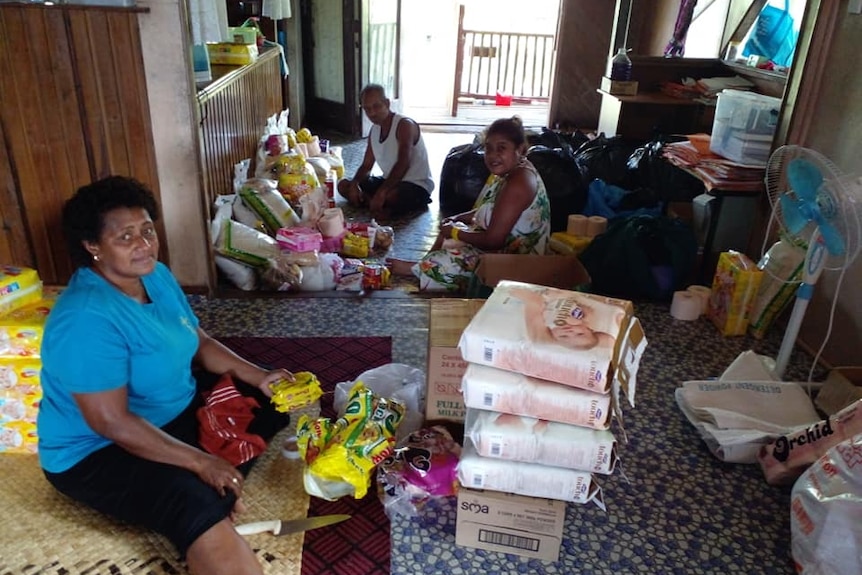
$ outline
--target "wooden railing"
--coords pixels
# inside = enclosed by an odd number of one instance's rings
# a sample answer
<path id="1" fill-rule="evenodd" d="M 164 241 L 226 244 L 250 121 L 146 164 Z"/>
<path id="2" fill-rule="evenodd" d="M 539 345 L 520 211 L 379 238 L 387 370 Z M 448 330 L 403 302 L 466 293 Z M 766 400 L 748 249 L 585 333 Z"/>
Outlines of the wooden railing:
<path id="1" fill-rule="evenodd" d="M 263 133 L 268 118 L 280 112 L 282 106 L 280 56 L 278 49 L 270 49 L 263 52 L 254 63 L 237 68 L 198 92 L 197 96 L 201 120 L 200 131 L 204 191 L 210 208 L 218 195 L 233 193 L 234 165 L 246 158 L 254 158 L 259 140 Z"/>
<path id="2" fill-rule="evenodd" d="M 555 45 L 554 34 L 533 34 L 463 29 L 463 6 L 459 24 L 455 87 L 451 116 L 456 116 L 459 101 L 496 99 L 499 94 L 515 103 L 549 102 L 552 80 Z"/>

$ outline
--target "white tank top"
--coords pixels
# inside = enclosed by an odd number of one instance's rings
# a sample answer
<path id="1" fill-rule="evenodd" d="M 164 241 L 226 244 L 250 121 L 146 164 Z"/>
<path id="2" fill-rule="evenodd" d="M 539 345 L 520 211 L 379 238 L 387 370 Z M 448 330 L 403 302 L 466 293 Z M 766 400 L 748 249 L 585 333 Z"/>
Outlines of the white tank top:
<path id="1" fill-rule="evenodd" d="M 387 137 L 384 141 L 380 142 L 381 127 L 375 124 L 371 128 L 369 137 L 375 159 L 385 177 L 388 177 L 398 158 L 397 128 L 403 116 L 395 114 Z M 402 181 L 410 182 L 421 187 L 431 193 L 434 188 L 426 147 L 421 132 L 419 138 L 411 150 L 408 169 L 404 176 Z"/>

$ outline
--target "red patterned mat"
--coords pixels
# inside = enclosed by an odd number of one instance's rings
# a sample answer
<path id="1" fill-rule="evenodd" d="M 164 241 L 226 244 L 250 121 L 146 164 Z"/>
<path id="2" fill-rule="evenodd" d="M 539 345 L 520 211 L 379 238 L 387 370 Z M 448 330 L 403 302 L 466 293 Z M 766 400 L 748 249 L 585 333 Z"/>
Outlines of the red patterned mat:
<path id="1" fill-rule="evenodd" d="M 390 571 L 390 525 L 375 490 L 371 489 L 365 498 L 358 500 L 346 497 L 332 503 L 315 497 L 310 497 L 309 516 L 346 513 L 352 516 L 350 520 L 323 530 L 310 531 L 305 534 L 302 562 L 302 575 L 388 575 Z M 334 386 L 339 382 L 352 380 L 365 371 L 391 362 L 391 337 L 278 338 L 231 337 L 219 339 L 241 355 L 254 362 L 288 369 L 292 371 L 310 371 L 318 377 L 324 391 L 321 401 L 321 417 L 335 417 L 332 403 Z"/>

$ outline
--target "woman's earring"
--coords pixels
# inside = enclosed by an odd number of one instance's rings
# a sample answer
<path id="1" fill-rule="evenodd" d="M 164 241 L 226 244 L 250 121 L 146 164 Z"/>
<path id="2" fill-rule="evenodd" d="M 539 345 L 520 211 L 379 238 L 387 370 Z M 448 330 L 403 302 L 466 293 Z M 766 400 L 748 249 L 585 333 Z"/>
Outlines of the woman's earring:
<path id="1" fill-rule="evenodd" d="M 95 262 L 99 262 L 100 260 L 100 258 L 98 254 L 94 254 L 93 257 L 93 259 Z"/>

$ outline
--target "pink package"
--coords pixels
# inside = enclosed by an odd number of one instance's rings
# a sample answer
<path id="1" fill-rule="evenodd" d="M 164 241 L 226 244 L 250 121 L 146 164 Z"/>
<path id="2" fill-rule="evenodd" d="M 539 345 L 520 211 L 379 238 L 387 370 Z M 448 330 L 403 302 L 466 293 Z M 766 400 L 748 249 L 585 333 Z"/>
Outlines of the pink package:
<path id="1" fill-rule="evenodd" d="M 397 446 L 393 455 L 381 463 L 378 470 L 377 479 L 381 498 L 388 513 L 391 511 L 410 516 L 416 515 L 417 506 L 432 497 L 443 497 L 455 494 L 457 485 L 457 465 L 460 457 L 461 447 L 443 426 L 435 426 L 414 431 Z"/>
<path id="2" fill-rule="evenodd" d="M 337 253 L 341 251 L 343 240 L 346 234 L 346 231 L 338 236 L 332 237 L 323 237 L 319 250 L 322 253 Z"/>
<path id="3" fill-rule="evenodd" d="M 857 400 L 832 416 L 801 430 L 780 437 L 761 448 L 757 456 L 757 460 L 769 485 L 781 485 L 793 483 L 805 470 L 832 447 L 853 436 L 862 432 L 862 400 Z"/>
<path id="4" fill-rule="evenodd" d="M 277 243 L 283 249 L 294 252 L 303 252 L 316 250 L 320 249 L 323 239 L 321 233 L 310 228 L 298 227 L 292 228 L 280 228 L 277 233 L 276 238 Z"/>

